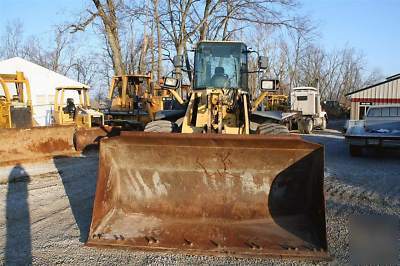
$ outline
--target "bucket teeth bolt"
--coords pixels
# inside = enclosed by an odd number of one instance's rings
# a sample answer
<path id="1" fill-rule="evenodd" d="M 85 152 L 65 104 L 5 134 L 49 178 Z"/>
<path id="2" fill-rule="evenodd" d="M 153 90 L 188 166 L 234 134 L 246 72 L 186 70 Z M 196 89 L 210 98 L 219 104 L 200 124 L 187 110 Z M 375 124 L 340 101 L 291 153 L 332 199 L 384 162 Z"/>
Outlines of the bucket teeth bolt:
<path id="1" fill-rule="evenodd" d="M 151 237 L 147 237 L 147 235 L 145 238 L 149 245 L 150 244 L 159 243 L 159 240 L 155 238 L 150 236 Z"/>
<path id="2" fill-rule="evenodd" d="M 219 248 L 222 246 L 220 244 L 213 240 L 210 240 L 211 243 L 217 247 Z"/>
<path id="3" fill-rule="evenodd" d="M 94 239 L 97 237 L 99 240 L 101 238 L 102 234 L 98 233 L 99 234 L 95 234 L 91 237 Z"/>
<path id="4" fill-rule="evenodd" d="M 124 239 L 123 235 L 114 235 L 114 238 L 117 240 L 124 240 Z"/>
<path id="5" fill-rule="evenodd" d="M 262 248 L 261 246 L 256 243 L 252 241 L 248 241 L 247 243 L 246 241 L 246 245 L 250 248 L 254 250 L 257 249 L 261 250 Z"/>
<path id="6" fill-rule="evenodd" d="M 190 241 L 186 239 L 184 239 L 185 243 L 185 245 L 193 246 L 193 243 Z"/>

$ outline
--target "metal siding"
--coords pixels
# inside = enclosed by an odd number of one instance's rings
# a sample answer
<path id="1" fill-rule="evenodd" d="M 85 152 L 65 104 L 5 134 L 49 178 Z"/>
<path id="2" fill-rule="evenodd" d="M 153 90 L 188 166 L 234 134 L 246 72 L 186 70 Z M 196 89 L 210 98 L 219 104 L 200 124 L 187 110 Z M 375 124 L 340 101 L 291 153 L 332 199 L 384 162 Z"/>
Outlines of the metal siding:
<path id="1" fill-rule="evenodd" d="M 351 105 L 350 119 L 353 120 L 359 120 L 358 117 L 358 115 L 360 103 L 358 103 L 352 102 Z"/>
<path id="2" fill-rule="evenodd" d="M 384 97 L 384 92 L 382 86 L 383 85 L 379 85 L 378 87 L 378 91 L 379 93 L 377 98 L 379 99 L 383 99 Z"/>

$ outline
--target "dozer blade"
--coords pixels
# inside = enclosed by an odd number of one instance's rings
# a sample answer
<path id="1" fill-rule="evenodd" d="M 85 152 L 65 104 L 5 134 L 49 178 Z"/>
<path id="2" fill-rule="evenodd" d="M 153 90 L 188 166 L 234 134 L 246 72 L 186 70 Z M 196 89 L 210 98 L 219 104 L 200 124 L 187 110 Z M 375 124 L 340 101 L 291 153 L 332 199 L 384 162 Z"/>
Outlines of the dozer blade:
<path id="1" fill-rule="evenodd" d="M 83 128 L 77 129 L 74 136 L 74 141 L 75 147 L 77 151 L 85 151 L 89 149 L 97 148 L 99 144 L 101 139 L 105 137 L 112 137 L 117 136 L 121 133 L 121 128 L 108 126 L 102 126 L 104 127 Z"/>
<path id="2" fill-rule="evenodd" d="M 270 137 L 258 135 L 248 136 L 203 134 L 172 134 L 133 132 L 123 132 L 119 137 L 101 140 L 99 169 L 92 220 L 87 245 L 119 247 L 148 250 L 168 250 L 202 254 L 226 254 L 234 256 L 274 256 L 303 257 L 319 260 L 328 258 L 327 248 L 323 186 L 324 158 L 322 146 L 306 142 L 297 137 Z"/>
<path id="3" fill-rule="evenodd" d="M 45 159 L 49 159 L 55 156 L 62 155 L 71 155 L 76 154 L 73 143 L 73 137 L 75 130 L 75 126 L 59 126 L 55 127 L 37 127 L 25 129 L 0 129 L 0 165 L 9 165 L 18 163 L 38 161 Z"/>

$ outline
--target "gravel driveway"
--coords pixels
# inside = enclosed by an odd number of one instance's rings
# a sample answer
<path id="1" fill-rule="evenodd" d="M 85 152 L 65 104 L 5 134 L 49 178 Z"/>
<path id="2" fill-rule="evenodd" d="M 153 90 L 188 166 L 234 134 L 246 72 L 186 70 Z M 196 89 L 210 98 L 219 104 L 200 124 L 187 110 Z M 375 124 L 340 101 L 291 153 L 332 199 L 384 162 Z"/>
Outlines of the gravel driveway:
<path id="1" fill-rule="evenodd" d="M 46 163 L 0 168 L 0 262 L 8 264 L 39 264 L 43 265 L 64 264 L 102 264 L 106 265 L 123 264 L 219 264 L 287 264 L 310 263 L 303 261 L 260 259 L 242 259 L 222 257 L 195 256 L 167 253 L 152 253 L 88 248 L 83 246 L 89 227 L 97 173 L 97 154 L 93 153 L 81 158 L 58 158 Z M 353 158 L 349 156 L 344 140 L 336 130 L 303 137 L 307 140 L 323 144 L 326 149 L 325 187 L 327 204 L 327 228 L 329 247 L 333 260 L 330 264 L 349 264 L 349 235 L 348 218 L 353 214 L 387 214 L 398 218 L 400 208 L 400 156 L 395 153 L 384 155 L 372 153 L 362 158 Z"/>

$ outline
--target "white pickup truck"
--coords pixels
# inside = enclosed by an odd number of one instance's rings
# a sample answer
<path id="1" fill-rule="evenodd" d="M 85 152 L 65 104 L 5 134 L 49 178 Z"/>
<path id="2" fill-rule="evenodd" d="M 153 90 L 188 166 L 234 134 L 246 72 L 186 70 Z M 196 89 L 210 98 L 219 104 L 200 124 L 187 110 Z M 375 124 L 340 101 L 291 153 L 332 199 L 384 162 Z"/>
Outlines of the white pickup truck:
<path id="1" fill-rule="evenodd" d="M 364 148 L 371 147 L 395 147 L 400 148 L 400 105 L 382 105 L 380 106 L 371 106 L 367 112 L 364 120 L 357 121 L 353 120 L 348 120 L 347 130 L 345 136 L 346 140 L 349 145 L 350 154 L 353 156 L 361 156 Z"/>

